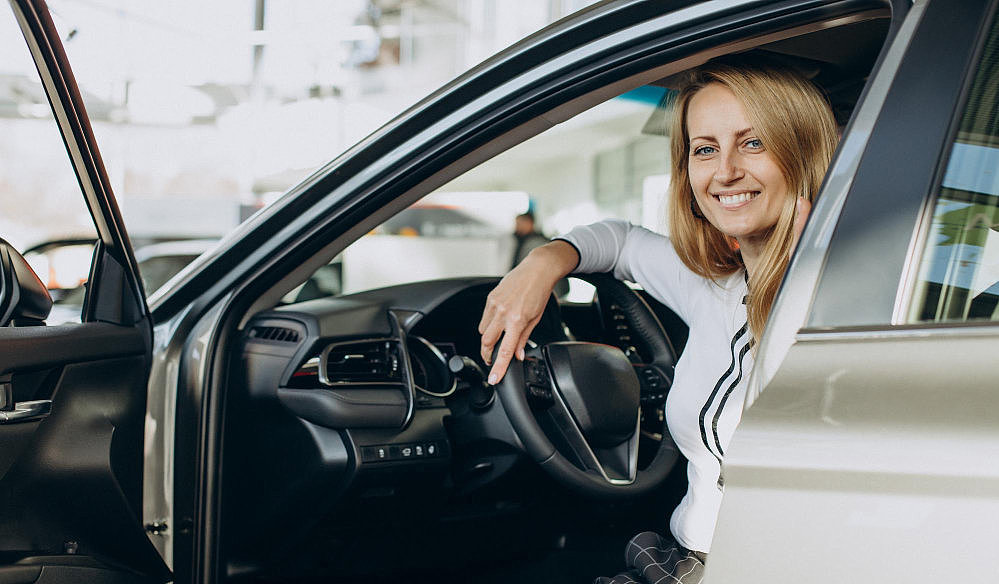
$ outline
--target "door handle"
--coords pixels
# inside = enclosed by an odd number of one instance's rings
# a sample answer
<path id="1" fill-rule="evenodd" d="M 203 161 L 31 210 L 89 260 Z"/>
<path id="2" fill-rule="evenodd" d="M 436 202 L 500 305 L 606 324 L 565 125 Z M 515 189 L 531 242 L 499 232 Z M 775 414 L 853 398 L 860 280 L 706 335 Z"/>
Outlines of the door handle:
<path id="1" fill-rule="evenodd" d="M 33 401 L 25 401 L 16 403 L 13 410 L 0 411 L 0 424 L 6 424 L 42 420 L 50 414 L 52 404 L 51 400 L 35 400 Z"/>

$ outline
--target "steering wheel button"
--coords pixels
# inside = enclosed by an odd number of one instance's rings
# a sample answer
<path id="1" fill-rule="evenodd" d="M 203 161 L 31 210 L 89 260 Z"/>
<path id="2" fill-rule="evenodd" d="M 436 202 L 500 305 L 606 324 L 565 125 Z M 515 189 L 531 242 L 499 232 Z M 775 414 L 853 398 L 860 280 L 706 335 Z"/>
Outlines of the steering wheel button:
<path id="1" fill-rule="evenodd" d="M 546 388 L 542 386 L 534 384 L 529 385 L 529 390 L 532 396 L 542 399 L 552 399 L 551 392 Z"/>

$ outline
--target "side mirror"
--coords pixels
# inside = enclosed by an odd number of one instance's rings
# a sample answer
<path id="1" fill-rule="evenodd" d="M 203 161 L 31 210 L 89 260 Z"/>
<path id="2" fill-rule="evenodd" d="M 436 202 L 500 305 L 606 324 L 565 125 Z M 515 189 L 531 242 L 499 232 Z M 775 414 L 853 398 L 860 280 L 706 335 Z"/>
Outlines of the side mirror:
<path id="1" fill-rule="evenodd" d="M 6 326 L 12 322 L 16 325 L 34 325 L 43 324 L 52 307 L 52 299 L 47 289 L 20 253 L 6 241 L 0 239 L 0 326 Z"/>

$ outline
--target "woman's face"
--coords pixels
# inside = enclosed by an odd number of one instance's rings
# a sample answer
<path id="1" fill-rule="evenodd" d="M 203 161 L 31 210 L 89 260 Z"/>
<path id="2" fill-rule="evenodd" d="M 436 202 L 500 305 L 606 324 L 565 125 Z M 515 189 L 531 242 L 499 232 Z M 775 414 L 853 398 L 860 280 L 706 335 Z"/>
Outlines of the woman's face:
<path id="1" fill-rule="evenodd" d="M 690 141 L 687 162 L 690 181 L 696 201 L 705 218 L 715 227 L 725 234 L 736 238 L 742 246 L 757 244 L 768 229 L 776 224 L 785 200 L 789 196 L 786 178 L 748 120 L 742 104 L 728 87 L 713 82 L 697 92 L 688 103 L 686 124 Z"/>

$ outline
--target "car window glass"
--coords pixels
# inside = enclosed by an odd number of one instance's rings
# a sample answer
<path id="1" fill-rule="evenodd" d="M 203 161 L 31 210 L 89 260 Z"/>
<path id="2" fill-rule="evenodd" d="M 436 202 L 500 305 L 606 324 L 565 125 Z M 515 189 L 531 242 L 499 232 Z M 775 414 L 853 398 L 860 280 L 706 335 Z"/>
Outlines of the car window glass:
<path id="1" fill-rule="evenodd" d="M 910 322 L 944 322 L 999 319 L 999 124 L 995 115 L 999 102 L 999 31 L 993 23 L 960 123 L 933 212 L 932 222 L 920 268 Z"/>
<path id="2" fill-rule="evenodd" d="M 86 205 L 37 72 L 23 37 L 10 11 L 0 21 L 0 127 L 0 235 L 22 253 L 52 294 L 55 304 L 47 322 L 52 324 L 79 319 L 82 310 L 83 288 L 90 270 L 96 230 Z"/>
<path id="3" fill-rule="evenodd" d="M 375 228 L 284 298 L 287 303 L 323 296 L 345 294 L 397 284 L 430 279 L 465 276 L 497 276 L 508 272 L 520 247 L 520 253 L 576 226 L 615 215 L 658 231 L 664 229 L 663 196 L 665 190 L 668 152 L 662 104 L 666 89 L 648 85 L 609 100 L 517 146 L 462 175 Z M 569 301 L 589 301 L 593 288 L 574 279 L 560 284 L 556 291 Z M 514 234 L 517 215 L 530 211 L 534 215 L 536 236 L 516 238 Z"/>

